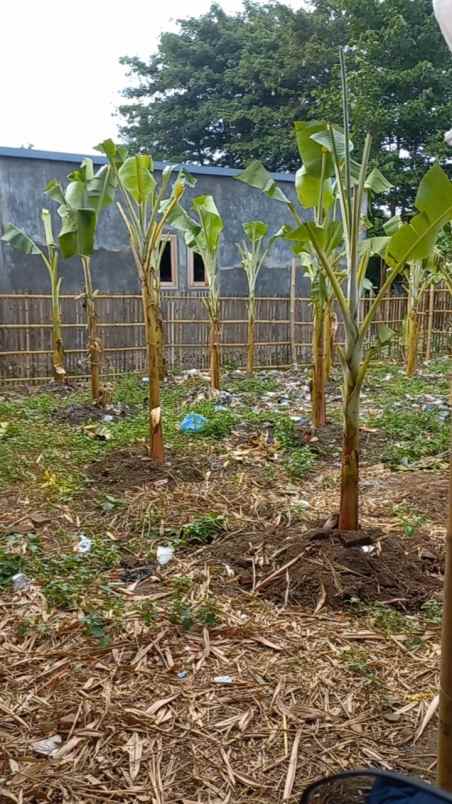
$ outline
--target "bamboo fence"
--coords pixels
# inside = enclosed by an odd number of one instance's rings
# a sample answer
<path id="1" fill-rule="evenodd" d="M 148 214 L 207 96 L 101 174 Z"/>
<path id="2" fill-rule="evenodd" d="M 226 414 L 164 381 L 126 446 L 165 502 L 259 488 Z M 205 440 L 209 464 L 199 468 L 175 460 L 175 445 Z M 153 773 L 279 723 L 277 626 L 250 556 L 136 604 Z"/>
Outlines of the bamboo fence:
<path id="1" fill-rule="evenodd" d="M 45 381 L 51 377 L 50 345 L 51 341 L 50 296 L 45 294 L 0 294 L 0 383 Z M 291 282 L 290 297 L 262 297 L 257 299 L 256 324 L 256 368 L 275 368 L 309 364 L 311 359 L 312 323 L 312 309 L 309 299 L 295 296 L 295 283 Z M 100 332 L 103 338 L 104 350 L 104 376 L 145 371 L 145 347 L 141 297 L 137 294 L 98 294 L 96 301 Z M 208 367 L 208 319 L 201 291 L 187 293 L 167 292 L 162 294 L 167 366 L 172 370 Z M 429 358 L 447 352 L 451 345 L 452 327 L 451 295 L 446 289 L 436 288 L 433 292 L 425 294 L 419 312 L 420 336 L 420 352 Z M 62 295 L 62 312 L 66 367 L 69 378 L 82 378 L 88 375 L 85 320 L 82 297 L 74 295 Z M 241 368 L 246 365 L 247 297 L 223 297 L 221 301 L 222 323 L 222 366 Z M 393 357 L 402 357 L 401 331 L 406 309 L 406 296 L 393 295 L 384 299 L 375 322 L 370 328 L 369 339 L 374 340 L 379 325 L 384 323 L 399 333 L 384 353 Z M 336 335 L 337 344 L 343 341 L 343 328 L 340 323 Z M 364 300 L 362 314 L 366 312 L 369 302 Z"/>

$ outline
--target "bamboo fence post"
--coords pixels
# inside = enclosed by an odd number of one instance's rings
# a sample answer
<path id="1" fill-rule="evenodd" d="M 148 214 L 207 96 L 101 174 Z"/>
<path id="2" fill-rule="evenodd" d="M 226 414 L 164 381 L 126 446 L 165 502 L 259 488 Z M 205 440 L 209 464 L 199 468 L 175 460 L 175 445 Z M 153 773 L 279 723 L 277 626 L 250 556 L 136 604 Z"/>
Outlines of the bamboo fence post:
<path id="1" fill-rule="evenodd" d="M 427 332 L 426 348 L 425 357 L 425 361 L 430 361 L 432 356 L 432 340 L 433 328 L 434 306 L 434 302 L 435 290 L 432 284 L 429 291 L 429 305 L 428 309 Z"/>
<path id="2" fill-rule="evenodd" d="M 294 258 L 291 264 L 290 298 L 290 314 L 289 312 L 290 325 L 291 361 L 295 370 L 298 367 L 297 360 L 297 351 L 295 322 L 296 308 L 296 259 Z"/>
<path id="3" fill-rule="evenodd" d="M 450 447 L 449 462 L 449 494 L 448 521 L 446 541 L 446 565 L 444 581 L 444 603 L 442 627 L 439 715 L 438 766 L 438 785 L 448 791 L 452 793 L 452 450 Z M 449 400 L 452 404 L 452 377 L 449 388 Z"/>

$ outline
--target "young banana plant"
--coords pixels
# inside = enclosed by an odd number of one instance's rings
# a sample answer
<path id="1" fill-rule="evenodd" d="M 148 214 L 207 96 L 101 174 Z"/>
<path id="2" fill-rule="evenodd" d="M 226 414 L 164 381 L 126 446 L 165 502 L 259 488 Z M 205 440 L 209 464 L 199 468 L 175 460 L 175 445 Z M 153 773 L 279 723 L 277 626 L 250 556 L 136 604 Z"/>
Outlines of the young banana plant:
<path id="1" fill-rule="evenodd" d="M 333 175 L 340 209 L 340 221 L 304 220 L 261 165 L 253 163 L 240 178 L 263 190 L 271 197 L 286 204 L 296 219 L 298 226 L 285 234 L 298 245 L 299 251 L 313 250 L 321 270 L 330 283 L 343 320 L 345 332 L 345 347 L 339 350 L 343 372 L 343 406 L 344 432 L 342 458 L 339 527 L 345 530 L 358 529 L 359 475 L 359 412 L 361 388 L 371 360 L 379 348 L 389 341 L 393 334 L 385 325 L 379 328 L 376 344 L 369 344 L 369 331 L 382 300 L 408 261 L 421 261 L 428 257 L 439 233 L 452 216 L 452 184 L 443 170 L 435 163 L 421 181 L 416 199 L 417 213 L 409 223 L 405 223 L 389 238 L 363 238 L 363 211 L 366 191 L 381 192 L 389 186 L 379 171 L 374 169 L 368 176 L 371 136 L 366 137 L 361 163 L 352 160 L 349 130 L 349 107 L 344 55 L 340 52 L 341 64 L 344 125 L 342 132 L 331 125 L 308 134 L 312 143 L 323 146 L 320 167 L 311 157 L 297 176 L 297 191 L 300 199 L 300 186 L 307 189 L 306 195 L 325 192 L 325 176 Z M 372 253 L 383 253 L 389 268 L 384 281 L 370 304 L 366 314 L 362 318 L 360 308 L 368 259 Z M 330 247 L 333 227 L 339 226 L 344 247 L 345 287 L 337 273 L 337 255 Z"/>
<path id="2" fill-rule="evenodd" d="M 115 194 L 116 182 L 114 174 L 109 165 L 104 165 L 95 172 L 92 159 L 85 159 L 78 169 L 68 174 L 69 182 L 65 188 L 56 180 L 51 180 L 45 189 L 48 195 L 59 204 L 58 210 L 62 223 L 58 238 L 61 251 L 64 258 L 79 256 L 82 265 L 84 285 L 84 296 L 87 326 L 91 381 L 91 391 L 94 404 L 102 407 L 106 401 L 101 379 L 101 372 L 103 347 L 98 331 L 96 303 L 97 291 L 93 288 L 91 260 L 95 247 L 96 229 L 103 209 L 112 203 Z"/>
<path id="3" fill-rule="evenodd" d="M 65 380 L 64 351 L 62 334 L 60 297 L 61 279 L 58 274 L 58 268 L 59 254 L 53 234 L 51 216 L 49 210 L 42 209 L 41 216 L 45 237 L 45 251 L 36 244 L 33 239 L 22 230 L 12 224 L 6 226 L 2 239 L 8 243 L 14 248 L 22 253 L 39 255 L 49 274 L 51 293 L 52 340 L 52 365 L 54 378 L 57 383 L 62 384 Z"/>
<path id="4" fill-rule="evenodd" d="M 405 286 L 407 293 L 407 314 L 404 323 L 404 332 L 406 363 L 406 374 L 410 377 L 415 375 L 418 350 L 419 330 L 419 309 L 426 290 L 438 280 L 431 268 L 433 258 L 422 261 L 413 261 L 408 264 L 404 274 Z"/>
<path id="5" fill-rule="evenodd" d="M 211 386 L 213 392 L 220 390 L 220 352 L 221 318 L 219 289 L 218 260 L 221 234 L 224 226 L 223 219 L 219 213 L 212 196 L 204 195 L 195 198 L 192 203 L 192 208 L 196 215 L 196 220 L 191 218 L 185 210 L 180 207 L 174 211 L 170 219 L 171 225 L 184 233 L 187 246 L 201 255 L 205 266 L 208 289 L 208 296 L 204 299 L 210 323 L 210 334 L 209 339 Z"/>
<path id="6" fill-rule="evenodd" d="M 261 220 L 252 220 L 242 225 L 246 238 L 238 246 L 241 259 L 241 264 L 247 278 L 248 288 L 248 306 L 247 345 L 247 372 L 250 376 L 254 373 L 255 353 L 256 292 L 256 286 L 258 275 L 270 252 L 277 235 L 273 235 L 265 245 L 265 239 L 268 234 L 269 226 Z"/>
<path id="7" fill-rule="evenodd" d="M 156 463 L 163 463 L 165 459 L 161 410 L 160 384 L 163 361 L 163 332 L 160 295 L 160 264 L 165 242 L 164 234 L 172 216 L 176 211 L 188 185 L 193 185 L 193 180 L 183 172 L 179 172 L 173 184 L 173 169 L 168 166 L 163 170 L 159 184 L 154 174 L 154 164 L 150 154 L 140 154 L 126 158 L 121 146 L 117 146 L 109 139 L 97 146 L 97 150 L 105 154 L 117 178 L 121 192 L 121 200 L 117 202 L 117 208 L 127 229 L 131 249 L 141 285 L 145 327 L 149 381 L 149 453 Z"/>

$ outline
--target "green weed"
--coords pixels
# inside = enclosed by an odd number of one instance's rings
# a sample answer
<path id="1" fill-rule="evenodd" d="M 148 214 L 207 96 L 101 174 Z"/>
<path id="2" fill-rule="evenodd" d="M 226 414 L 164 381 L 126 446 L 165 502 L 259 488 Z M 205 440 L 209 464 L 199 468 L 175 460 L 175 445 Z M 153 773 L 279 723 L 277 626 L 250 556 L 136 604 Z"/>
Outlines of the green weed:
<path id="1" fill-rule="evenodd" d="M 433 625 L 441 625 L 442 621 L 442 603 L 438 600 L 434 599 L 430 599 L 423 604 L 421 608 L 422 614 L 425 620 L 429 623 Z"/>
<path id="2" fill-rule="evenodd" d="M 225 520 L 223 516 L 215 514 L 207 514 L 181 527 L 180 540 L 183 545 L 196 544 L 196 543 L 205 544 L 212 542 L 215 537 L 224 530 Z"/>

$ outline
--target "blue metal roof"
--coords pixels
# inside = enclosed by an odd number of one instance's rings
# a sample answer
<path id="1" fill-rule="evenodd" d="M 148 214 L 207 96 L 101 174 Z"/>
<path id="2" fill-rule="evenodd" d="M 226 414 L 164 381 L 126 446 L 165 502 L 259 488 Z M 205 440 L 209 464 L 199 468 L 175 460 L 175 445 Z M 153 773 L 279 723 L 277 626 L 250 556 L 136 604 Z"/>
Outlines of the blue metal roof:
<path id="1" fill-rule="evenodd" d="M 0 147 L 0 158 L 7 157 L 74 163 L 79 163 L 85 158 L 91 158 L 95 164 L 104 164 L 107 160 L 99 154 L 80 154 L 50 151 L 38 150 L 27 148 Z M 226 176 L 237 176 L 241 171 L 237 169 L 211 166 L 205 166 L 188 163 L 183 163 L 183 166 L 191 173 L 195 175 Z M 294 183 L 294 175 L 290 173 L 272 173 L 272 176 L 276 181 Z M 161 162 L 156 162 L 155 166 L 157 170 L 162 170 L 167 163 Z"/>

